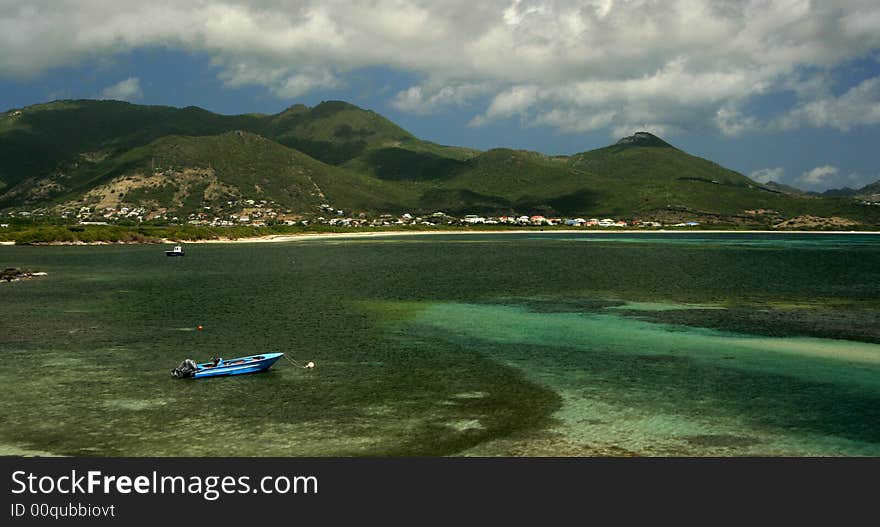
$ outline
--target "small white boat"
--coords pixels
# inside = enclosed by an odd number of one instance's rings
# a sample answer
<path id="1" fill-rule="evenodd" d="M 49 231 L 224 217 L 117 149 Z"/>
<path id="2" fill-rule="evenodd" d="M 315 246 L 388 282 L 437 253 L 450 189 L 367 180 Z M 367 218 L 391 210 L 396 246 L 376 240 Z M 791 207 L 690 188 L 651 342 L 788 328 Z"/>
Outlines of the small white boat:
<path id="1" fill-rule="evenodd" d="M 166 256 L 184 256 L 185 254 L 183 250 L 181 245 L 175 245 L 172 250 L 169 250 L 165 251 Z"/>

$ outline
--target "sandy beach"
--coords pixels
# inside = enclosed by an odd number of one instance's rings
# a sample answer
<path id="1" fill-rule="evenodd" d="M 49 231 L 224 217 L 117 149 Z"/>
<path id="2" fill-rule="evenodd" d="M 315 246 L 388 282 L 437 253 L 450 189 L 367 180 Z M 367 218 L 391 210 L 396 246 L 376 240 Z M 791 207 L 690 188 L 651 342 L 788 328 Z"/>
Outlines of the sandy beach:
<path id="1" fill-rule="evenodd" d="M 482 231 L 460 230 L 445 230 L 441 231 L 384 231 L 362 232 L 307 233 L 272 235 L 232 239 L 221 239 L 187 241 L 182 243 L 268 243 L 339 238 L 352 238 L 394 236 L 442 235 L 485 234 L 524 234 L 549 232 L 558 233 L 576 233 L 584 231 L 568 230 L 538 231 L 524 230 L 500 230 Z M 163 239 L 163 242 L 174 243 L 174 240 Z"/>
<path id="2" fill-rule="evenodd" d="M 592 230 L 540 230 L 519 229 L 515 230 L 451 230 L 429 231 L 386 231 L 364 232 L 305 233 L 273 235 L 232 239 L 225 238 L 206 240 L 183 241 L 179 243 L 196 244 L 225 243 L 270 243 L 341 238 L 364 238 L 390 236 L 447 235 L 512 234 L 593 234 L 597 233 L 610 234 L 691 234 L 695 233 L 710 234 L 740 233 L 745 234 L 777 234 L 781 235 L 798 234 L 815 234 L 819 235 L 850 234 L 880 235 L 880 231 L 799 231 L 731 230 L 607 230 L 600 231 Z M 175 243 L 175 240 L 163 239 L 163 243 Z"/>
<path id="3" fill-rule="evenodd" d="M 194 240 L 180 240 L 163 238 L 158 242 L 128 242 L 124 244 L 177 244 L 260 243 L 274 243 L 343 238 L 364 238 L 398 236 L 445 235 L 516 234 L 626 234 L 724 234 L 728 233 L 789 235 L 794 234 L 836 235 L 846 234 L 867 235 L 880 235 L 880 231 L 799 231 L 795 230 L 783 231 L 755 230 L 636 230 L 632 229 L 616 230 L 598 230 L 554 229 L 546 230 L 520 229 L 510 230 L 496 229 L 494 230 L 481 230 L 395 231 L 344 232 L 277 234 L 253 237 L 231 238 L 221 237 L 216 239 Z M 39 246 L 54 245 L 114 245 L 123 244 L 105 241 L 89 242 L 54 242 L 34 244 Z M 15 246 L 15 241 L 1 241 L 0 246 Z"/>

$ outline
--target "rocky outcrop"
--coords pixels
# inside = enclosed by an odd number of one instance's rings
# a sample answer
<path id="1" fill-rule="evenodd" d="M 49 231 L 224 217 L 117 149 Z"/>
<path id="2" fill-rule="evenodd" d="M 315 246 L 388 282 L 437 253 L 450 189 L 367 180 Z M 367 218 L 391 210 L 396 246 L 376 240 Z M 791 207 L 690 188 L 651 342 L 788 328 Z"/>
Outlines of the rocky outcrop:
<path id="1" fill-rule="evenodd" d="M 780 222 L 774 225 L 774 228 L 781 229 L 839 229 L 845 227 L 853 227 L 859 225 L 859 223 L 849 219 L 835 216 L 829 217 L 822 217 L 807 215 L 803 215 Z"/>
<path id="2" fill-rule="evenodd" d="M 10 268 L 6 268 L 0 271 L 0 283 L 16 281 L 24 279 L 30 279 L 34 277 L 44 276 L 48 274 L 44 272 L 34 272 L 27 270 L 23 270 L 19 268 L 12 267 Z"/>

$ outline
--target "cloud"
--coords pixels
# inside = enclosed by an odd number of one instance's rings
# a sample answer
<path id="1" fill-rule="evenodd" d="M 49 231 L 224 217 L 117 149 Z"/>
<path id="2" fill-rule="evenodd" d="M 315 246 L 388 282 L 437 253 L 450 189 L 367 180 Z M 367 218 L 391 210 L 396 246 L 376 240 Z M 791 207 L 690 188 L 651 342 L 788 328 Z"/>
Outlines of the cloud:
<path id="1" fill-rule="evenodd" d="M 221 73 L 220 77 L 229 87 L 238 87 L 248 85 L 258 85 L 265 86 L 277 96 L 283 99 L 294 99 L 316 89 L 338 88 L 342 83 L 339 78 L 327 69 L 309 69 L 301 71 L 292 72 L 283 67 L 270 70 L 255 70 L 246 64 L 241 63 L 233 65 L 229 65 L 226 70 Z"/>
<path id="2" fill-rule="evenodd" d="M 463 83 L 438 86 L 413 86 L 397 93 L 391 102 L 392 106 L 402 111 L 420 114 L 428 114 L 449 107 L 459 107 L 464 105 L 471 99 L 491 92 L 492 88 L 489 84 L 471 83 Z"/>
<path id="3" fill-rule="evenodd" d="M 744 115 L 733 105 L 724 105 L 717 110 L 715 118 L 715 122 L 719 130 L 726 136 L 738 136 L 746 132 L 761 128 L 757 117 Z"/>
<path id="4" fill-rule="evenodd" d="M 838 188 L 847 187 L 857 189 L 879 180 L 877 174 L 867 174 L 859 172 L 852 172 L 846 173 L 842 171 L 837 167 L 830 165 L 823 165 L 804 172 L 795 180 L 811 190 L 816 190 L 820 191 L 832 188 Z"/>
<path id="5" fill-rule="evenodd" d="M 529 123 L 532 125 L 547 125 L 555 128 L 563 132 L 572 133 L 583 133 L 606 127 L 613 122 L 616 115 L 615 111 L 610 111 L 597 113 L 583 112 L 570 109 L 553 109 L 539 114 Z"/>
<path id="6" fill-rule="evenodd" d="M 525 112 L 539 100 L 545 96 L 537 86 L 522 85 L 520 86 L 515 86 L 495 96 L 484 114 L 484 118 L 488 120 L 507 117 Z"/>
<path id="7" fill-rule="evenodd" d="M 158 46 L 210 55 L 222 82 L 232 86 L 261 85 L 281 99 L 292 99 L 317 90 L 344 85 L 350 72 L 367 67 L 386 67 L 415 76 L 419 81 L 394 95 L 391 103 L 400 110 L 422 114 L 475 103 L 485 104 L 474 116 L 473 125 L 518 116 L 525 125 L 540 124 L 575 133 L 595 126 L 615 130 L 646 122 L 665 130 L 713 130 L 732 136 L 763 126 L 755 116 L 745 113 L 749 100 L 767 94 L 796 91 L 797 106 L 774 125 L 848 127 L 877 123 L 877 81 L 872 79 L 835 98 L 821 81 L 822 74 L 880 49 L 880 5 L 875 0 L 722 2 L 707 0 L 630 1 L 596 0 L 445 0 L 375 0 L 369 3 L 352 0 L 207 0 L 187 2 L 168 0 L 134 3 L 111 0 L 0 0 L 0 78 L 32 77 L 56 67 L 94 62 L 142 47 Z M 802 79 L 804 70 L 818 73 L 810 79 Z"/>
<path id="8" fill-rule="evenodd" d="M 789 129 L 802 126 L 830 127 L 845 131 L 857 126 L 880 124 L 880 77 L 875 77 L 863 81 L 839 96 L 826 95 L 801 104 L 778 120 L 776 125 L 783 129 Z"/>
<path id="9" fill-rule="evenodd" d="M 840 172 L 838 168 L 830 165 L 824 165 L 805 172 L 797 180 L 802 183 L 813 187 L 826 186 L 832 181 L 837 179 Z"/>
<path id="10" fill-rule="evenodd" d="M 775 168 L 766 168 L 754 171 L 748 176 L 753 180 L 763 184 L 773 181 L 778 183 L 782 181 L 785 172 L 782 167 L 777 167 Z"/>
<path id="11" fill-rule="evenodd" d="M 117 100 L 130 101 L 140 99 L 143 95 L 141 90 L 139 78 L 135 77 L 129 77 L 129 78 L 107 87 L 100 93 L 100 98 Z"/>

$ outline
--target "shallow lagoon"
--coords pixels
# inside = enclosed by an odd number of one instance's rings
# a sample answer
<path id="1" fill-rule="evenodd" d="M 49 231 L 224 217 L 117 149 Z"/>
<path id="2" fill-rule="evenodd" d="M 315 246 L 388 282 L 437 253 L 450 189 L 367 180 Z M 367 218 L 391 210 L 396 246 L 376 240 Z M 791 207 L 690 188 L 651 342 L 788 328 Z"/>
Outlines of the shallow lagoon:
<path id="1" fill-rule="evenodd" d="M 158 456 L 575 455 L 880 455 L 880 237 L 871 235 L 649 234 L 537 234 L 451 235 L 314 240 L 266 244 L 190 245 L 186 258 L 168 259 L 158 246 L 0 247 L 0 264 L 48 271 L 46 278 L 0 285 L 0 380 L 5 389 L 0 405 L 0 452 L 21 454 Z M 282 361 L 265 374 L 197 381 L 174 380 L 169 372 L 182 358 L 230 357 L 264 351 L 284 351 L 297 361 L 314 360 L 319 367 L 309 372 Z"/>

